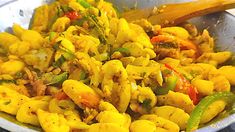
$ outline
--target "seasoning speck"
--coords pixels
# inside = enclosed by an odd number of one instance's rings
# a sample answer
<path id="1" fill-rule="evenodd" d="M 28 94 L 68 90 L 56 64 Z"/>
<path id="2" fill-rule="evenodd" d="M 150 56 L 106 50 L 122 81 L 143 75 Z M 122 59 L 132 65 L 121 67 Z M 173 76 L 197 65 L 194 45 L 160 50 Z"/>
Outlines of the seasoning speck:
<path id="1" fill-rule="evenodd" d="M 21 8 L 19 11 L 19 15 L 23 17 L 24 16 L 24 12 Z"/>

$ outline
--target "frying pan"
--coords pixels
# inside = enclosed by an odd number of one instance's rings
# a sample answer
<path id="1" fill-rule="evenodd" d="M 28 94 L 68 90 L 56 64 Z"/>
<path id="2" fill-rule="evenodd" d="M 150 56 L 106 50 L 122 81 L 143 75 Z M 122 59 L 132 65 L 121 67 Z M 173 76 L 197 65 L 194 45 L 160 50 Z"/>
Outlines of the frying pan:
<path id="1" fill-rule="evenodd" d="M 216 49 L 222 50 L 227 50 L 231 51 L 235 54 L 235 17 L 227 12 L 222 12 L 195 18 L 188 20 L 197 26 L 200 32 L 204 29 L 208 29 L 211 34 L 215 39 L 216 44 L 217 48 Z M 28 28 L 29 23 L 33 13 L 33 9 L 43 4 L 49 3 L 54 0 L 0 0 L 0 32 L 5 31 L 11 32 L 11 27 L 14 22 L 19 24 L 26 28 Z M 127 8 L 141 8 L 169 3 L 185 2 L 190 0 L 108 0 L 111 2 L 117 7 L 119 11 L 121 11 Z M 39 131 L 41 130 L 39 129 L 16 122 L 12 116 L 0 112 L 0 127 L 10 131 L 24 132 Z M 233 114 L 212 124 L 205 127 L 200 128 L 197 132 L 212 132 L 220 130 L 230 125 L 235 122 L 235 114 Z"/>

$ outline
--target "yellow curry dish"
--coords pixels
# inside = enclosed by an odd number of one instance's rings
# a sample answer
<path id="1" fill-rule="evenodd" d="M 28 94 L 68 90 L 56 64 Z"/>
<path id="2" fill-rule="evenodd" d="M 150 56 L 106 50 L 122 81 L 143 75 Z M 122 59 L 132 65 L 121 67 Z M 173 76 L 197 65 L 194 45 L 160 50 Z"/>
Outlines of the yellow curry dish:
<path id="1" fill-rule="evenodd" d="M 0 111 L 13 115 L 20 122 L 40 127 L 47 132 L 164 132 L 192 131 L 210 122 L 220 114 L 226 112 L 226 108 L 235 100 L 235 95 L 230 91 L 235 84 L 235 67 L 225 63 L 233 57 L 230 51 L 214 52 L 214 40 L 206 30 L 200 33 L 194 25 L 187 23 L 172 27 L 162 27 L 158 25 L 153 25 L 146 20 L 142 19 L 130 23 L 121 17 L 111 3 L 100 0 L 58 0 L 50 4 L 41 6 L 35 9 L 35 13 L 29 29 L 25 29 L 15 23 L 12 28 L 13 33 L 0 32 Z"/>

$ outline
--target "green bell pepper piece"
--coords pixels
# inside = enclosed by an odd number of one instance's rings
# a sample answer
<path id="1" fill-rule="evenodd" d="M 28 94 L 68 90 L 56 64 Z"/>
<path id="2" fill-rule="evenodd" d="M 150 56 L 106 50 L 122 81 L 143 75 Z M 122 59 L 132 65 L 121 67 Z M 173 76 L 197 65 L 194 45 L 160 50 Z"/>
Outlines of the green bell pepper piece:
<path id="1" fill-rule="evenodd" d="M 53 77 L 49 84 L 46 85 L 62 84 L 67 78 L 68 80 L 68 72 L 64 72 L 64 73 L 57 75 Z"/>
<path id="2" fill-rule="evenodd" d="M 206 109 L 214 102 L 218 100 L 221 100 L 222 99 L 229 103 L 234 101 L 235 99 L 235 95 L 233 93 L 229 92 L 217 92 L 217 93 L 210 95 L 202 99 L 199 103 L 194 109 L 190 115 L 190 117 L 187 124 L 186 131 L 186 132 L 190 132 L 196 130 L 198 127 L 202 116 Z"/>
<path id="3" fill-rule="evenodd" d="M 93 7 L 85 0 L 78 0 L 76 1 L 80 4 L 85 8 L 88 8 Z"/>
<path id="4" fill-rule="evenodd" d="M 119 52 L 123 54 L 125 56 L 129 56 L 130 54 L 130 50 L 126 48 L 116 48 L 118 49 L 114 49 L 113 54 L 115 52 Z"/>
<path id="5" fill-rule="evenodd" d="M 56 36 L 56 32 L 50 32 L 49 35 L 49 40 L 52 41 Z"/>
<path id="6" fill-rule="evenodd" d="M 169 76 L 171 77 L 167 77 L 166 80 L 166 87 L 157 88 L 156 90 L 156 94 L 158 95 L 162 95 L 167 94 L 170 90 L 173 91 L 174 91 L 174 89 L 176 86 L 178 79 L 178 77 L 174 76 Z"/>

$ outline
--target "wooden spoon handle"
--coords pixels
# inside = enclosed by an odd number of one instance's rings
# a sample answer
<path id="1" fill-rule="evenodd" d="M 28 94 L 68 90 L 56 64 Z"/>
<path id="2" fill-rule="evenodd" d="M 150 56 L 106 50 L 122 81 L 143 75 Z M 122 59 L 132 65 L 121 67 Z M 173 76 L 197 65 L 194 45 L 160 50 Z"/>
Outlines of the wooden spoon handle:
<path id="1" fill-rule="evenodd" d="M 235 8 L 235 0 L 199 0 L 191 2 L 176 4 L 172 4 L 164 5 L 160 7 L 156 8 L 157 7 L 150 8 L 133 10 L 126 12 L 123 13 L 122 17 L 126 18 L 129 21 L 137 20 L 143 18 L 147 19 L 148 20 L 153 24 L 159 24 L 163 26 L 176 25 L 185 21 L 191 18 L 208 14 L 226 10 L 228 9 Z"/>

